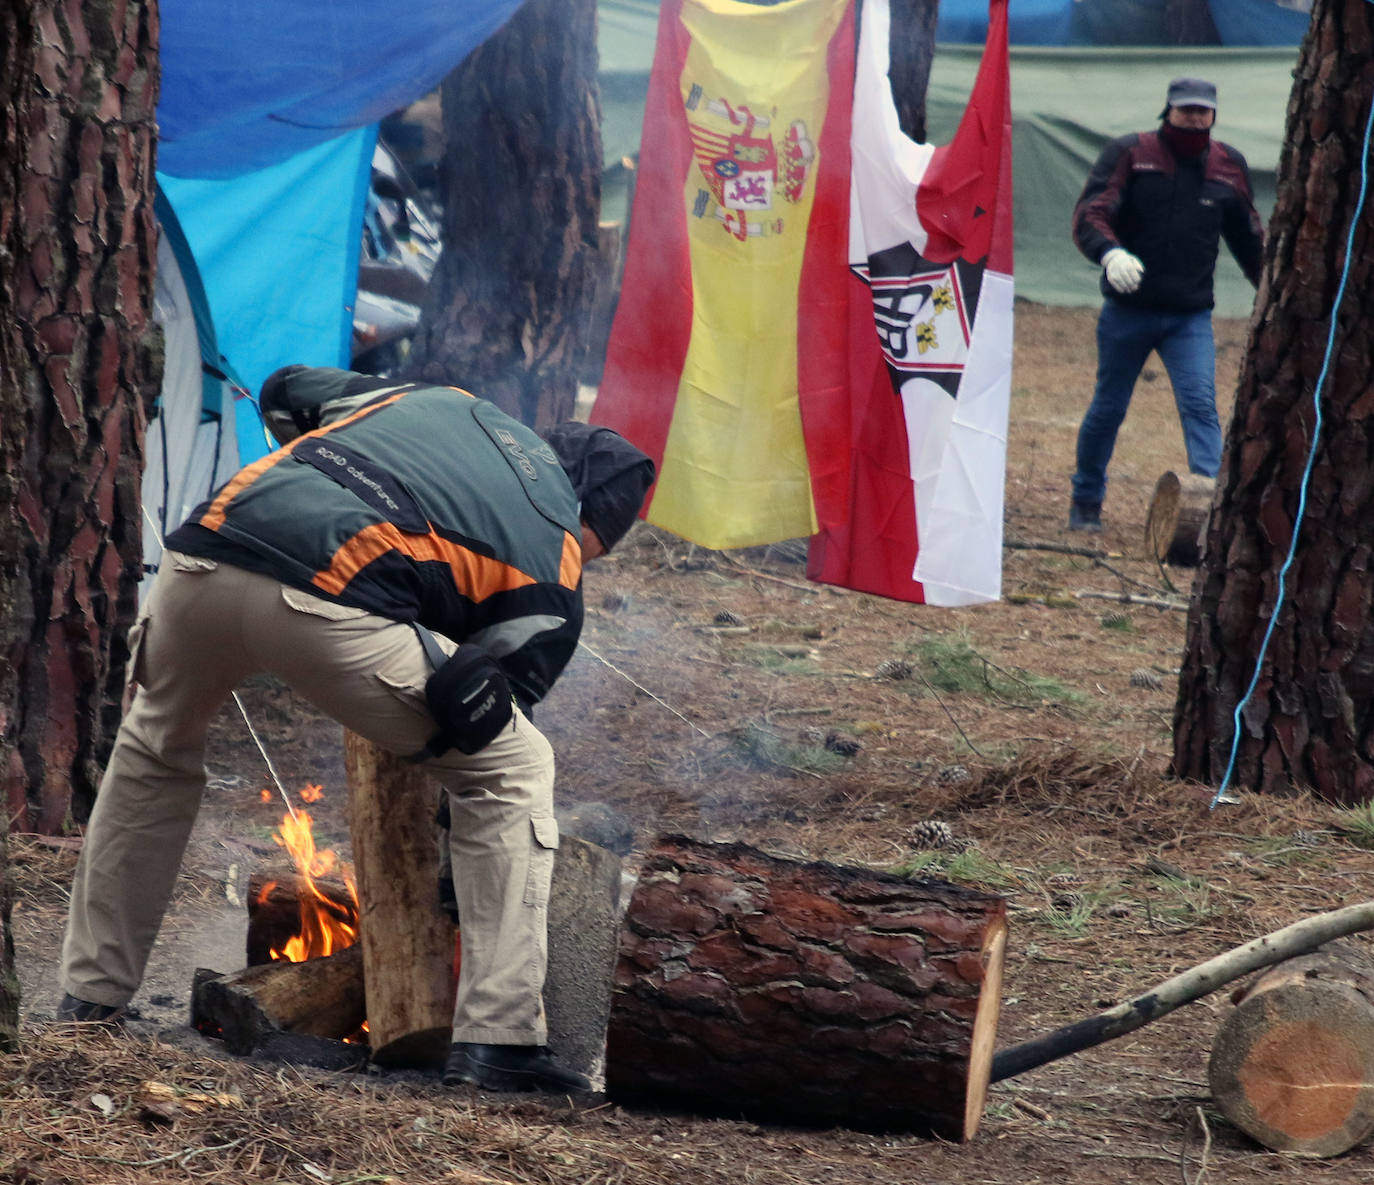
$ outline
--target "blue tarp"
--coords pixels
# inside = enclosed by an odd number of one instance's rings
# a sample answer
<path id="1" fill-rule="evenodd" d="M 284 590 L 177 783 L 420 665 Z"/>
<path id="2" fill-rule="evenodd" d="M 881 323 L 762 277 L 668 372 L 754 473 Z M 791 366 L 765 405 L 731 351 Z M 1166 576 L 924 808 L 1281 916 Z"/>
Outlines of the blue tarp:
<path id="1" fill-rule="evenodd" d="M 1165 0 L 1016 0 L 1009 10 L 1009 39 L 1014 46 L 1163 46 L 1172 41 L 1165 22 Z M 1299 45 L 1309 24 L 1311 0 L 1206 0 L 1218 37 L 1216 44 L 1229 47 L 1278 47 Z M 987 0 L 940 0 L 936 41 L 948 44 L 984 44 L 987 27 Z"/>
<path id="2" fill-rule="evenodd" d="M 253 392 L 272 368 L 290 362 L 335 365 L 347 364 L 363 198 L 378 120 L 424 95 L 509 18 L 521 0 L 409 0 L 403 7 L 352 0 L 235 0 L 231 19 L 222 0 L 163 0 L 160 9 L 162 86 L 159 104 L 159 182 L 173 207 L 198 262 L 223 352 Z M 240 416 L 240 438 L 245 462 L 265 451 L 253 415 Z"/>
<path id="3" fill-rule="evenodd" d="M 1209 8 L 1223 45 L 1236 46 L 1240 45 L 1277 47 L 1300 44 L 1310 23 L 1311 0 L 1297 0 L 1293 3 L 1285 3 L 1280 0 L 1208 0 Z"/>

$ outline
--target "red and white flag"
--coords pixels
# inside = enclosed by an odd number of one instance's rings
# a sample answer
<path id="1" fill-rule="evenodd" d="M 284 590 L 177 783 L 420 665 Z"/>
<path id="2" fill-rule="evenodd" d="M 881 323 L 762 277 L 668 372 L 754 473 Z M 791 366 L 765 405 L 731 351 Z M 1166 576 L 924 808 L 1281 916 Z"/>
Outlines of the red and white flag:
<path id="1" fill-rule="evenodd" d="M 841 520 L 824 521 L 812 544 L 807 573 L 814 579 L 908 601 L 954 606 L 997 600 L 1001 590 L 1003 494 L 1012 348 L 1012 182 L 1007 0 L 990 0 L 990 23 L 984 54 L 969 104 L 952 143 L 939 147 L 914 142 L 901 132 L 888 81 L 889 0 L 864 0 L 853 110 L 850 218 L 850 386 L 848 502 Z"/>

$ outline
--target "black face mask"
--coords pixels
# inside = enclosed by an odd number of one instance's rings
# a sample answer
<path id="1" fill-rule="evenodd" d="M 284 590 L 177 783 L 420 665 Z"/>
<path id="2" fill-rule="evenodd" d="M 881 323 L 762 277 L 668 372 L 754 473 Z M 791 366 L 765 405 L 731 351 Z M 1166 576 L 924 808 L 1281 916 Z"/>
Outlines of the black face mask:
<path id="1" fill-rule="evenodd" d="M 1191 129 L 1178 127 L 1166 122 L 1161 129 L 1161 137 L 1178 156 L 1189 158 L 1199 156 L 1208 148 L 1210 141 L 1210 129 Z"/>

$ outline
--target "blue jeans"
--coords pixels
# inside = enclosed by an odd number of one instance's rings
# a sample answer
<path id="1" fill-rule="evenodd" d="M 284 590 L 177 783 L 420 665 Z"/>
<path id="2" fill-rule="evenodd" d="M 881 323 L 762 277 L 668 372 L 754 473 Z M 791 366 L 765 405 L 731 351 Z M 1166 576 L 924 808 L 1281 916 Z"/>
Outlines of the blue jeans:
<path id="1" fill-rule="evenodd" d="M 1074 501 L 1101 504 L 1106 490 L 1106 471 L 1138 377 L 1152 349 L 1158 352 L 1170 378 L 1182 427 L 1190 472 L 1215 477 L 1220 467 L 1221 435 L 1215 400 L 1215 350 L 1210 310 L 1176 313 L 1128 307 L 1109 298 L 1104 301 L 1097 324 L 1098 367 L 1095 394 L 1080 426 L 1077 444 L 1077 469 L 1072 480 Z"/>

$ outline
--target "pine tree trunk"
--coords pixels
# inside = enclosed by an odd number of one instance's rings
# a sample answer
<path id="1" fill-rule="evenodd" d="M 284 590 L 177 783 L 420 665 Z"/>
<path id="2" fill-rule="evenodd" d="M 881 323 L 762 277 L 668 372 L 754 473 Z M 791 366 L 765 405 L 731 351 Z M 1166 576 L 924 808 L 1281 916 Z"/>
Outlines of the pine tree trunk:
<path id="1" fill-rule="evenodd" d="M 1322 420 L 1297 547 L 1276 617 L 1280 573 L 1293 536 L 1315 422 L 1313 402 L 1361 185 L 1362 147 L 1374 84 L 1374 9 L 1364 0 L 1317 0 L 1295 74 L 1266 259 L 1205 549 L 1194 591 L 1174 722 L 1174 772 L 1216 785 L 1229 767 L 1235 710 L 1249 687 L 1271 618 L 1275 623 L 1252 695 L 1246 705 L 1231 786 L 1263 793 L 1307 787 L 1328 800 L 1350 803 L 1374 798 L 1374 423 L 1369 377 L 1374 370 L 1374 342 L 1367 325 L 1374 298 L 1373 208 L 1367 203 L 1354 228 L 1349 272 L 1337 314 L 1331 368 L 1320 393 Z"/>
<path id="2" fill-rule="evenodd" d="M 0 827 L 0 1052 L 12 1052 L 17 1048 L 20 993 L 15 966 L 15 951 L 11 928 L 11 888 L 9 879 L 6 830 Z"/>
<path id="3" fill-rule="evenodd" d="M 0 775 L 11 826 L 48 833 L 60 830 L 71 808 L 80 818 L 88 809 L 115 726 L 141 559 L 139 509 L 144 411 L 140 401 L 155 393 L 159 369 L 151 313 L 156 234 L 153 213 L 157 14 L 156 0 L 131 0 L 109 5 L 12 0 L 0 6 L 0 250 L 0 688 Z"/>
<path id="4" fill-rule="evenodd" d="M 601 155 L 595 0 L 528 0 L 502 30 L 477 49 L 445 81 L 441 90 L 446 149 L 442 164 L 443 246 L 406 373 L 407 378 L 463 387 L 537 429 L 571 418 L 601 260 L 598 249 Z"/>

